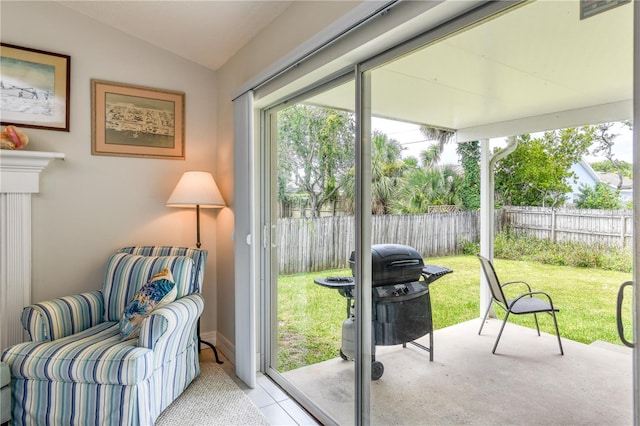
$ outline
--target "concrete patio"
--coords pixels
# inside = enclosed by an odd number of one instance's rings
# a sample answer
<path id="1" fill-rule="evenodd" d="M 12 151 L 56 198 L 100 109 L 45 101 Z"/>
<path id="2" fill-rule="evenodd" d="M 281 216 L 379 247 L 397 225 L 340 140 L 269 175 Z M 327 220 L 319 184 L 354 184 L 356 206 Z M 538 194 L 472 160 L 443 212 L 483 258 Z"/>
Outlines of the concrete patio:
<path id="1" fill-rule="evenodd" d="M 624 347 L 600 342 L 587 345 L 563 339 L 565 355 L 560 355 L 556 337 L 547 333 L 538 338 L 536 331 L 509 323 L 506 327 L 495 356 L 491 352 L 501 322 L 494 319 L 485 324 L 482 337 L 477 335 L 480 319 L 434 331 L 434 362 L 429 362 L 429 354 L 409 344 L 405 350 L 402 346 L 376 347 L 376 359 L 384 364 L 384 376 L 371 384 L 372 414 L 371 423 L 379 425 L 473 424 L 556 425 L 632 425 L 632 350 Z M 300 389 L 341 425 L 353 424 L 353 363 L 338 358 L 284 373 L 285 378 Z M 418 341 L 428 346 L 427 335 Z"/>

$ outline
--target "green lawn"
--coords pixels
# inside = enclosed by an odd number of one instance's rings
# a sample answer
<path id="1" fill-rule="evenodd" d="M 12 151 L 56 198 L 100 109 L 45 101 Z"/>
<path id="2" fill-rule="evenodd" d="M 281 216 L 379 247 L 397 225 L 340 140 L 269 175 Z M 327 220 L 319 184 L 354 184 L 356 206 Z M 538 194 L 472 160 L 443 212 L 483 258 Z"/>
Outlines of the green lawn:
<path id="1" fill-rule="evenodd" d="M 597 340 L 620 344 L 616 330 L 615 307 L 618 288 L 623 282 L 631 279 L 631 274 L 593 269 L 547 265 L 534 262 L 525 262 L 496 259 L 494 265 L 501 281 L 524 280 L 530 283 L 533 289 L 548 292 L 559 309 L 558 320 L 562 337 L 587 344 Z M 346 299 L 339 295 L 337 291 L 314 284 L 313 280 L 318 277 L 352 275 L 349 269 L 279 276 L 278 289 L 279 352 L 278 359 L 278 369 L 283 372 L 338 356 L 341 339 L 341 325 L 346 316 Z M 455 271 L 430 285 L 434 328 L 439 329 L 479 317 L 479 288 L 480 266 L 476 257 L 464 255 L 429 259 L 425 262 L 447 267 Z M 511 317 L 509 321 L 529 327 L 535 327 L 532 315 Z M 554 333 L 552 318 L 543 314 L 540 318 L 540 326 L 543 331 Z M 631 331 L 631 318 L 630 297 L 626 298 L 625 329 Z M 503 319 L 503 312 L 498 308 L 497 315 Z"/>

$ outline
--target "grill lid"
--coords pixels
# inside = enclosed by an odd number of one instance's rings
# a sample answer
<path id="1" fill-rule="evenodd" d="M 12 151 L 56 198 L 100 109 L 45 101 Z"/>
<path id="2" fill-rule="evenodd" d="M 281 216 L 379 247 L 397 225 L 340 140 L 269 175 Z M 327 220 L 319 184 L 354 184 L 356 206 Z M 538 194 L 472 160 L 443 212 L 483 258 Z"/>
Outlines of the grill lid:
<path id="1" fill-rule="evenodd" d="M 379 244 L 372 246 L 371 250 L 372 258 L 372 286 L 376 286 L 405 283 L 416 281 L 420 279 L 424 263 L 420 254 L 413 248 L 409 246 L 396 244 Z M 350 255 L 349 263 L 353 274 L 355 275 L 355 250 Z"/>

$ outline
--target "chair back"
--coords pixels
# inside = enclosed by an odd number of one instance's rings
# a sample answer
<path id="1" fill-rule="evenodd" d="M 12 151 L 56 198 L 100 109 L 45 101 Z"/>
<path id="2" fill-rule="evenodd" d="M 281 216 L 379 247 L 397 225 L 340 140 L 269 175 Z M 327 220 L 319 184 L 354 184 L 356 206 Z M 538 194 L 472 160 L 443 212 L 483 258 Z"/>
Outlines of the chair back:
<path id="1" fill-rule="evenodd" d="M 496 273 L 493 265 L 491 261 L 480 255 L 476 255 L 479 259 L 485 276 L 487 280 L 492 294 L 494 299 L 499 302 L 507 306 L 507 301 L 503 291 L 498 277 Z"/>
<path id="2" fill-rule="evenodd" d="M 109 257 L 105 271 L 102 292 L 104 300 L 105 321 L 118 321 L 127 304 L 132 300 L 141 287 L 145 284 L 156 274 L 166 268 L 170 270 L 176 285 L 177 299 L 181 298 L 190 293 L 194 263 L 191 258 L 183 256 L 150 256 L 134 255 L 126 253 L 115 253 Z"/>
<path id="3" fill-rule="evenodd" d="M 156 246 L 133 246 L 121 248 L 118 252 L 146 256 L 183 256 L 190 257 L 194 262 L 193 279 L 191 285 L 190 293 L 200 293 L 202 288 L 207 256 L 207 251 L 202 249 L 173 246 L 167 246 L 160 245 Z"/>

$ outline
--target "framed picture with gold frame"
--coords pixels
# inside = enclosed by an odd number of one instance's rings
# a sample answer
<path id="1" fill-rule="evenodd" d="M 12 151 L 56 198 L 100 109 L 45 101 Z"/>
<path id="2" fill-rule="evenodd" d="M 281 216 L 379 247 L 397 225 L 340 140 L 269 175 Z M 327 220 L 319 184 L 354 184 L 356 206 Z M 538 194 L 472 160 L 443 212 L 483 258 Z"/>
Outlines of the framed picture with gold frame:
<path id="1" fill-rule="evenodd" d="M 3 43 L 0 43 L 0 124 L 5 125 L 63 131 L 69 131 L 70 91 L 70 56 Z"/>
<path id="2" fill-rule="evenodd" d="M 180 92 L 98 80 L 91 80 L 92 106 L 92 155 L 126 156 L 171 159 L 185 159 L 184 126 L 184 110 L 185 94 Z"/>

